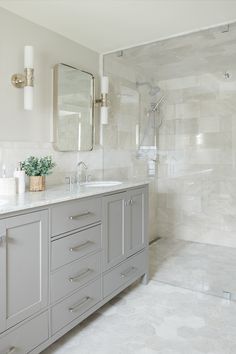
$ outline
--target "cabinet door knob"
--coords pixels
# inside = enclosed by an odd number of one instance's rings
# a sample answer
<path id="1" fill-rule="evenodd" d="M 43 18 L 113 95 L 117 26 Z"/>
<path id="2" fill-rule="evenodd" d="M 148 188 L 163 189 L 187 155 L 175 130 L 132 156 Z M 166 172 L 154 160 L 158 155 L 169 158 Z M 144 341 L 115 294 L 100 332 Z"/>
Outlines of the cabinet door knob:
<path id="1" fill-rule="evenodd" d="M 130 198 L 129 203 L 132 207 L 133 203 L 133 200 L 131 199 Z"/>

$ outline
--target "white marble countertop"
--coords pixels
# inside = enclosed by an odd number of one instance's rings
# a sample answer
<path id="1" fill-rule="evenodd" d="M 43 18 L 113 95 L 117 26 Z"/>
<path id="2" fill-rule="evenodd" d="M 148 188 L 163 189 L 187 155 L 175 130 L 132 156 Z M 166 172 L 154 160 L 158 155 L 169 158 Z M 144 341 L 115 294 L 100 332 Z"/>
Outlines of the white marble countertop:
<path id="1" fill-rule="evenodd" d="M 129 188 L 136 187 L 146 184 L 150 184 L 150 180 L 146 179 L 147 180 L 134 180 L 124 181 L 120 184 L 115 186 L 103 187 L 87 187 L 74 184 L 70 185 L 61 185 L 51 186 L 47 187 L 46 191 L 42 192 L 27 192 L 23 194 L 19 195 L 11 196 L 6 196 L 0 195 L 0 215 L 19 211 L 33 208 L 47 206 L 51 204 L 72 200 L 104 194 L 121 190 L 125 190 Z"/>

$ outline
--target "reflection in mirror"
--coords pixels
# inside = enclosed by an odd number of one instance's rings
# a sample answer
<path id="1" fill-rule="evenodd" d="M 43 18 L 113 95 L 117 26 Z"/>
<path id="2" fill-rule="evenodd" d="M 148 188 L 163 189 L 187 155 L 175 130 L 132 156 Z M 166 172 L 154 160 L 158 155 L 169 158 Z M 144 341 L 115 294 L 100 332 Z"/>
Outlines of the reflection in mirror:
<path id="1" fill-rule="evenodd" d="M 54 68 L 54 140 L 56 149 L 60 151 L 88 151 L 93 149 L 93 130 L 94 108 L 94 78 L 92 74 L 85 72 L 64 64 L 57 64 Z"/>

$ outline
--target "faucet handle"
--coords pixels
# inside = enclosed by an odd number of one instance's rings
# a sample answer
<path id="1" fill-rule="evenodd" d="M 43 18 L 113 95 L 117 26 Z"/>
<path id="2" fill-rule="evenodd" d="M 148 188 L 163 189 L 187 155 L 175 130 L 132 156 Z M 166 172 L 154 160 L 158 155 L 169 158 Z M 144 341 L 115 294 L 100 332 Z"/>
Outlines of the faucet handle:
<path id="1" fill-rule="evenodd" d="M 71 176 L 66 176 L 65 179 L 65 183 L 67 184 L 71 184 L 72 180 L 71 182 Z"/>
<path id="2" fill-rule="evenodd" d="M 70 185 L 76 183 L 76 176 L 66 176 L 65 179 L 65 183 Z"/>
<path id="3" fill-rule="evenodd" d="M 92 179 L 92 175 L 90 174 L 86 176 L 86 182 L 90 182 Z"/>

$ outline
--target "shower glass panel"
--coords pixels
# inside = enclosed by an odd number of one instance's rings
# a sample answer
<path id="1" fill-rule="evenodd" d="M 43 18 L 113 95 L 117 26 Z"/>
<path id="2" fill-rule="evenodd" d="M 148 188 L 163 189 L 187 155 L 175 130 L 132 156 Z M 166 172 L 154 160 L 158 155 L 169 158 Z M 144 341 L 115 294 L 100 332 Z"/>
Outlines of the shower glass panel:
<path id="1" fill-rule="evenodd" d="M 106 55 L 104 59 L 105 74 L 111 78 L 111 112 L 108 126 L 104 127 L 104 137 L 109 136 L 112 131 L 112 138 L 104 140 L 104 169 L 120 178 L 133 176 L 142 177 L 147 174 L 151 165 L 155 167 L 150 190 L 150 239 L 160 236 L 161 240 L 151 247 L 153 278 L 214 295 L 236 299 L 236 131 L 236 23 L 228 26 L 218 27 L 145 45 Z M 120 168 L 110 163 L 109 150 L 113 148 L 117 156 L 116 162 Z M 155 108 L 160 99 L 160 104 Z"/>

